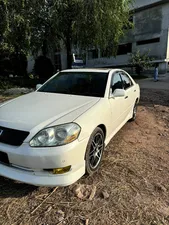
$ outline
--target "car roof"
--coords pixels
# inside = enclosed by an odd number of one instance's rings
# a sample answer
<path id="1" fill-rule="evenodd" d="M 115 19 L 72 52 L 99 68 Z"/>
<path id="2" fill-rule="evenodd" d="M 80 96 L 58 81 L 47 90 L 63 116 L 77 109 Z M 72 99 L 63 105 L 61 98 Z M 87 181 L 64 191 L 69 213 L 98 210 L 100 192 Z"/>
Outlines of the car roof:
<path id="1" fill-rule="evenodd" d="M 111 71 L 115 71 L 118 69 L 104 68 L 82 68 L 84 69 L 78 68 L 80 69 L 71 69 L 61 71 L 63 72 L 98 72 L 107 73 Z"/>

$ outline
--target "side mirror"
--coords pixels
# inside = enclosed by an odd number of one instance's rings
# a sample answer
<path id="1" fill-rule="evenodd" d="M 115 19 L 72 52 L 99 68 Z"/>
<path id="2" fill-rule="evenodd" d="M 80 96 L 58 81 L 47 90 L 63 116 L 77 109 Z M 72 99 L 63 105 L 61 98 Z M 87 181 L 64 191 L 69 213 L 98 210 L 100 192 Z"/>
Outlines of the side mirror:
<path id="1" fill-rule="evenodd" d="M 36 86 L 36 90 L 37 90 L 43 85 L 41 84 L 37 84 Z"/>
<path id="2" fill-rule="evenodd" d="M 124 89 L 117 89 L 112 93 L 112 97 L 125 97 L 126 93 Z"/>

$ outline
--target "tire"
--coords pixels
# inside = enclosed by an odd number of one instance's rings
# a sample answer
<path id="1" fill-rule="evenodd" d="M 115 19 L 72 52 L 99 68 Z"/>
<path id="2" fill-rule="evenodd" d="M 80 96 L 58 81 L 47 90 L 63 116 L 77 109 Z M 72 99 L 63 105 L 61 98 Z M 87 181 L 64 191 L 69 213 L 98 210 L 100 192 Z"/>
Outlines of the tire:
<path id="1" fill-rule="evenodd" d="M 133 113 L 132 118 L 128 121 L 132 121 L 131 122 L 136 120 L 137 114 L 137 107 L 138 105 L 136 100 L 134 107 L 133 108 Z"/>
<path id="2" fill-rule="evenodd" d="M 89 175 L 90 175 L 97 171 L 100 165 L 102 158 L 103 153 L 105 146 L 104 142 L 105 140 L 105 136 L 102 129 L 98 127 L 93 131 L 93 132 L 90 138 L 87 146 L 85 158 L 86 162 L 86 174 Z"/>

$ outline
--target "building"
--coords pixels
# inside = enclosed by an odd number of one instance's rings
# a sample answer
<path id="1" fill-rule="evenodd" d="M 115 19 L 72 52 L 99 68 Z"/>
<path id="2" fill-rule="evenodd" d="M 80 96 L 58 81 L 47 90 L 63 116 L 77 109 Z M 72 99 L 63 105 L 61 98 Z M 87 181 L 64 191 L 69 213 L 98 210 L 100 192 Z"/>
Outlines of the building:
<path id="1" fill-rule="evenodd" d="M 169 0 L 135 0 L 134 7 L 133 5 L 131 10 L 135 9 L 134 10 L 133 22 L 134 24 L 134 29 L 130 30 L 126 36 L 124 37 L 119 46 L 118 53 L 116 57 L 105 57 L 98 51 L 94 49 L 88 52 L 86 59 L 86 67 L 93 67 L 125 67 L 128 65 L 131 54 L 138 50 L 142 53 L 149 51 L 149 55 L 154 59 L 154 63 L 159 63 L 159 71 L 162 73 L 166 73 L 168 69 L 169 55 Z"/>

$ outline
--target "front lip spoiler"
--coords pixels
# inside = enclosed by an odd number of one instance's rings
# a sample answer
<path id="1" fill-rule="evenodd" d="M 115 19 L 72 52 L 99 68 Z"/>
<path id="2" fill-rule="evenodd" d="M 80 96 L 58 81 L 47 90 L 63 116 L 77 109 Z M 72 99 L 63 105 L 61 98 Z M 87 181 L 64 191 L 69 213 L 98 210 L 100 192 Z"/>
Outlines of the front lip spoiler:
<path id="1" fill-rule="evenodd" d="M 0 175 L 7 178 L 25 183 L 36 186 L 56 187 L 57 186 L 66 186 L 70 185 L 74 183 L 79 179 L 85 174 L 85 160 L 84 163 L 79 167 L 72 170 L 67 173 L 60 175 L 55 175 L 47 173 L 37 172 L 39 171 L 35 172 L 27 171 L 12 167 L 4 165 L 5 164 L 0 164 Z"/>

